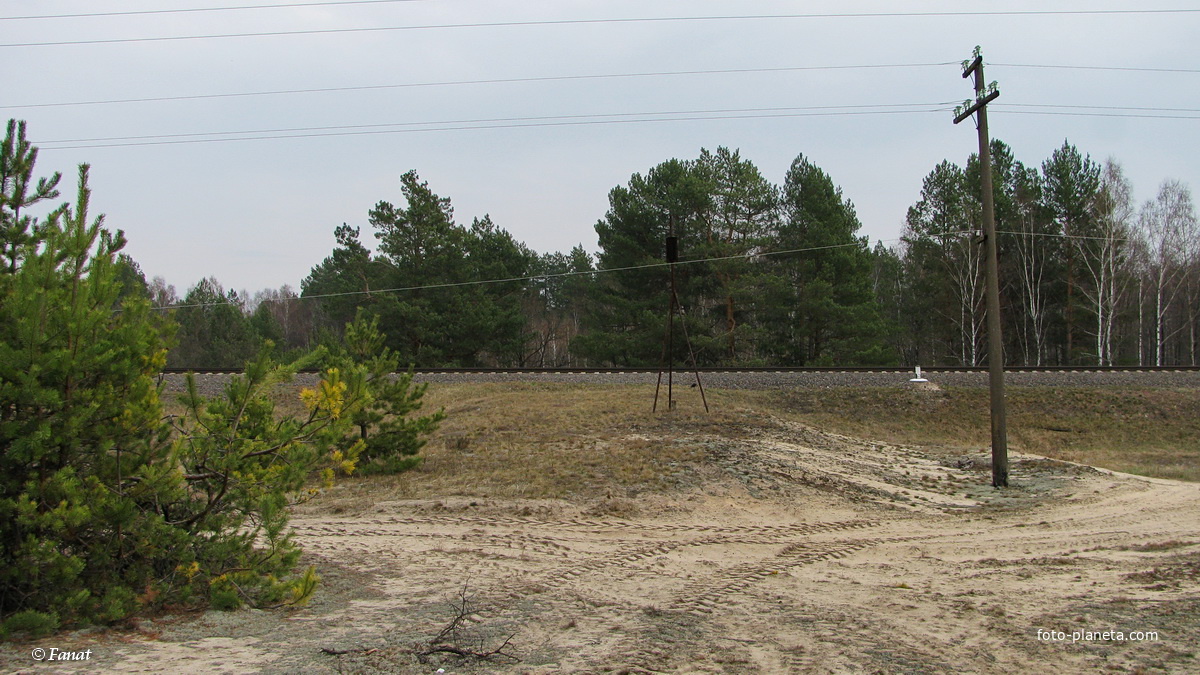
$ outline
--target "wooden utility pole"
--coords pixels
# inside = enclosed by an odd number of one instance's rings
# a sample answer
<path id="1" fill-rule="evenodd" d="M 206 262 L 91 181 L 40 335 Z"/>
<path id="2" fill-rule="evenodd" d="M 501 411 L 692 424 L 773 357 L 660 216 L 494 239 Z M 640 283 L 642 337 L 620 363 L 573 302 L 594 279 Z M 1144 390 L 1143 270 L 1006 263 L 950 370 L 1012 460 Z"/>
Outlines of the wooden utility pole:
<path id="1" fill-rule="evenodd" d="M 1000 95 L 994 82 L 985 90 L 983 64 L 980 47 L 976 47 L 973 60 L 964 63 L 963 79 L 973 74 L 976 94 L 974 102 L 968 101 L 956 112 L 955 125 L 977 112 L 978 137 L 982 190 L 983 219 L 986 265 L 986 294 L 991 412 L 992 465 L 993 486 L 998 488 L 1007 487 L 1009 475 L 1004 384 L 1004 364 L 1000 314 L 998 259 L 995 225 L 990 148 L 987 120 L 986 105 Z"/>

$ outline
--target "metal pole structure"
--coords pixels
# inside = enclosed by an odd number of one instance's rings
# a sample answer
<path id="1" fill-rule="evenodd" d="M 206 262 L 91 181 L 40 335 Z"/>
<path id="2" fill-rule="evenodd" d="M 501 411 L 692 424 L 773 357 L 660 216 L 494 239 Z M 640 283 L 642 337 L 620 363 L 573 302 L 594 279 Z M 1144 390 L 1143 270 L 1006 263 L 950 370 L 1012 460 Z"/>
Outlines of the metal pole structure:
<path id="1" fill-rule="evenodd" d="M 655 392 L 654 402 L 652 410 L 656 412 L 662 380 L 662 367 L 666 363 L 668 382 L 668 410 L 673 412 L 675 405 L 673 394 L 674 347 L 674 317 L 677 312 L 681 314 L 683 335 L 688 351 L 689 359 L 696 381 L 695 387 L 699 389 L 705 412 L 709 412 L 709 408 L 695 357 L 686 326 L 686 317 L 682 317 L 683 311 L 678 299 L 675 267 L 678 260 L 678 239 L 675 234 L 674 219 L 671 218 L 666 244 L 665 256 L 669 269 L 669 303 L 666 333 L 663 354 L 660 364 Z"/>
<path id="2" fill-rule="evenodd" d="M 678 240 L 675 235 L 674 216 L 669 216 L 668 236 L 665 241 L 665 258 L 669 267 L 669 296 L 666 333 L 664 337 L 664 346 L 657 379 L 654 401 L 652 412 L 656 412 L 658 399 L 662 381 L 662 373 L 664 362 L 666 363 L 668 382 L 668 388 L 667 411 L 674 411 L 673 386 L 674 320 L 678 304 L 676 289 L 675 264 L 678 259 Z"/>
<path id="3" fill-rule="evenodd" d="M 673 309 L 669 304 L 669 309 L 667 319 L 667 329 L 664 333 L 663 351 L 660 360 L 660 366 L 658 372 L 654 399 L 652 407 L 652 412 L 657 412 L 657 405 L 662 381 L 663 365 L 667 359 L 667 352 L 673 325 Z M 670 302 L 673 302 L 673 298 Z"/>
<path id="4" fill-rule="evenodd" d="M 966 102 L 965 110 L 960 110 L 954 119 L 955 125 L 977 112 L 983 212 L 983 219 L 986 266 L 986 294 L 991 412 L 992 466 L 992 485 L 997 488 L 1007 487 L 1009 475 L 1004 382 L 1004 361 L 1000 314 L 998 259 L 994 214 L 994 198 L 992 188 L 992 174 L 986 105 L 1000 95 L 994 82 L 985 92 L 983 64 L 980 48 L 976 47 L 974 59 L 964 67 L 963 78 L 974 76 L 976 97 L 974 102 Z"/>
<path id="5" fill-rule="evenodd" d="M 688 348 L 689 361 L 691 365 L 699 391 L 705 412 L 710 412 L 705 392 L 700 376 L 694 350 L 690 341 L 690 336 L 688 335 L 686 317 L 681 324 L 683 331 L 685 342 Z M 683 312 L 676 294 L 675 299 L 675 304 L 682 316 Z M 674 296 L 676 292 L 673 285 L 672 293 Z"/>
<path id="6" fill-rule="evenodd" d="M 673 411 L 675 407 L 673 395 L 674 318 L 678 307 L 676 289 L 675 262 L 671 261 L 669 265 L 670 281 L 670 290 L 668 340 L 668 411 Z"/>

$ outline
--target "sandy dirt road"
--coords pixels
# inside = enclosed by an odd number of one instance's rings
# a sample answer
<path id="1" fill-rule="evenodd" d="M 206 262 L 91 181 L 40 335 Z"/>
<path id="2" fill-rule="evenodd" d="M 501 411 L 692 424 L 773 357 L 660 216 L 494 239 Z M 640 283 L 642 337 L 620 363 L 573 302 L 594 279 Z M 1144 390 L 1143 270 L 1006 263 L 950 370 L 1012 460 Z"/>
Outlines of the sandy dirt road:
<path id="1" fill-rule="evenodd" d="M 301 509 L 293 520 L 297 539 L 326 580 L 310 607 L 290 612 L 217 612 L 147 621 L 133 634 L 77 633 L 59 647 L 91 647 L 96 655 L 90 663 L 39 668 L 64 672 L 313 672 L 492 673 L 619 672 L 841 673 L 1200 672 L 1200 485 L 1134 477 L 1026 456 L 1014 456 L 1012 489 L 992 490 L 984 458 L 875 444 L 786 424 L 746 439 L 708 438 L 709 461 L 688 470 L 676 492 L 613 497 L 597 502 L 447 499 L 385 502 L 337 514 L 320 502 Z M 30 670 L 29 645 L 5 646 L 5 670 Z M 486 660 L 427 650 L 439 645 L 493 655 Z"/>

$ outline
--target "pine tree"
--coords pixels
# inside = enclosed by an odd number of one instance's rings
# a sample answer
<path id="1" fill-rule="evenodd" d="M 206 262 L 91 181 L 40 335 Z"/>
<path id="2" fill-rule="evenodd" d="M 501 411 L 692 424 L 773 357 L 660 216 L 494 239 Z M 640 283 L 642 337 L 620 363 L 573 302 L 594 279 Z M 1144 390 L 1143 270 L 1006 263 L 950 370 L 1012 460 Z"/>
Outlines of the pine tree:
<path id="1" fill-rule="evenodd" d="M 261 344 L 249 319 L 244 312 L 242 299 L 233 291 L 226 292 L 217 279 L 211 277 L 202 280 L 189 290 L 179 309 L 173 311 L 173 315 L 179 326 L 178 345 L 168 354 L 168 364 L 174 368 L 202 369 L 207 368 L 239 368 L 255 355 Z"/>
<path id="2" fill-rule="evenodd" d="M 703 215 L 703 243 L 695 252 L 695 256 L 714 259 L 707 267 L 718 285 L 707 292 L 714 295 L 712 313 L 722 327 L 716 331 L 725 345 L 725 361 L 730 364 L 752 360 L 757 356 L 754 348 L 759 336 L 756 313 L 761 283 L 752 254 L 766 249 L 779 230 L 779 190 L 762 176 L 755 164 L 741 158 L 738 152 L 720 146 L 714 154 L 703 149 L 695 168 L 706 179 L 711 196 L 708 210 Z"/>
<path id="3" fill-rule="evenodd" d="M 344 447 L 348 421 L 364 402 L 364 377 L 327 372 L 317 388 L 302 394 L 310 413 L 303 419 L 275 415 L 268 391 L 303 364 L 282 369 L 263 353 L 213 401 L 200 397 L 191 378 L 183 417 L 164 424 L 157 377 L 164 364 L 174 326 L 139 293 L 125 295 L 120 253 L 126 239 L 89 216 L 88 166 L 80 166 L 78 197 L 26 231 L 31 237 L 8 249 L 10 265 L 0 277 L 0 638 L 17 631 L 45 632 L 61 625 L 119 621 L 137 611 L 170 603 L 235 607 L 248 603 L 264 606 L 304 602 L 316 585 L 314 571 L 290 578 L 299 554 L 286 529 L 286 507 L 319 468 L 351 470 L 358 447 Z M 22 167 L 13 184 L 32 184 L 32 153 L 10 134 L 3 146 L 3 165 Z M 6 198 L 0 209 L 5 223 L 20 222 L 18 206 L 30 200 Z"/>
<path id="4" fill-rule="evenodd" d="M 920 199 L 908 212 L 902 238 L 906 251 L 906 261 L 912 289 L 917 305 L 912 308 L 916 319 L 927 322 L 922 342 L 927 352 L 917 355 L 920 361 L 926 363 L 949 361 L 963 365 L 976 365 L 981 357 L 983 326 L 982 304 L 983 298 L 982 257 L 975 230 L 979 222 L 978 201 L 971 198 L 963 168 L 944 160 L 925 178 Z"/>
<path id="5" fill-rule="evenodd" d="M 450 200 L 439 196 L 411 170 L 400 178 L 405 203 L 402 208 L 381 200 L 368 214 L 380 244 L 374 256 L 366 255 L 364 248 L 347 246 L 345 256 L 328 258 L 305 282 L 305 293 L 330 292 L 349 281 L 364 290 L 384 288 L 386 293 L 361 292 L 341 303 L 339 315 L 347 314 L 352 307 L 363 306 L 378 316 L 389 347 L 402 362 L 423 366 L 460 366 L 514 364 L 521 360 L 527 335 L 520 308 L 528 285 L 524 281 L 536 256 L 487 217 L 476 219 L 470 228 L 456 225 Z M 518 280 L 505 283 L 486 283 L 505 279 Z M 325 280 L 340 280 L 331 285 Z"/>
<path id="6" fill-rule="evenodd" d="M 599 241 L 598 270 L 620 270 L 599 275 L 585 325 L 587 332 L 572 343 L 572 351 L 593 362 L 624 366 L 657 365 L 661 361 L 666 330 L 665 319 L 669 306 L 668 272 L 665 264 L 665 240 L 672 230 L 678 238 L 681 260 L 703 256 L 701 249 L 705 246 L 706 221 L 712 205 L 712 185 L 694 162 L 672 159 L 655 166 L 644 175 L 634 173 L 627 186 L 614 187 L 609 194 L 609 210 L 595 226 Z M 704 308 L 713 277 L 705 265 L 689 264 L 677 269 L 676 286 L 692 344 L 702 359 L 716 360 L 721 352 L 711 319 Z M 672 349 L 678 354 L 685 354 L 683 331 L 678 329 Z"/>
<path id="7" fill-rule="evenodd" d="M 594 269 L 592 257 L 578 244 L 568 253 L 551 253 L 540 256 L 533 271 L 534 276 L 545 275 L 534 279 L 526 306 L 526 313 L 533 340 L 528 359 L 528 365 L 539 367 L 557 367 L 578 365 L 578 360 L 572 357 L 569 347 L 582 330 L 583 315 L 587 312 L 591 288 L 595 281 L 591 273 Z"/>
<path id="8" fill-rule="evenodd" d="M 883 345 L 884 324 L 881 320 L 871 284 L 872 262 L 866 239 L 856 235 L 861 226 L 852 204 L 824 171 L 800 155 L 793 161 L 782 190 L 783 222 L 779 229 L 777 245 L 780 250 L 802 250 L 771 261 L 780 280 L 774 286 L 771 305 L 775 309 L 770 319 L 773 336 L 772 349 L 777 359 L 789 365 L 858 364 L 886 363 L 894 358 Z"/>
<path id="9" fill-rule="evenodd" d="M 371 302 L 373 293 L 387 287 L 383 278 L 384 266 L 373 258 L 370 251 L 360 242 L 360 228 L 353 228 L 344 223 L 334 229 L 336 246 L 330 256 L 314 267 L 301 284 L 302 297 L 316 297 L 323 328 L 334 328 L 338 330 L 355 317 L 358 307 Z"/>
<path id="10" fill-rule="evenodd" d="M 1065 140 L 1063 146 L 1055 151 L 1042 165 L 1045 203 L 1066 241 L 1062 248 L 1065 267 L 1064 335 L 1062 363 L 1072 364 L 1079 360 L 1077 352 L 1083 343 L 1076 338 L 1078 328 L 1083 322 L 1077 314 L 1081 294 L 1078 288 L 1087 267 L 1094 264 L 1094 260 L 1084 261 L 1082 257 L 1091 253 L 1076 246 L 1076 237 L 1090 237 L 1098 234 L 1095 213 L 1095 206 L 1101 188 L 1101 167 Z"/>
<path id="11" fill-rule="evenodd" d="M 0 615 L 34 611 L 52 624 L 77 620 L 115 621 L 137 608 L 138 595 L 152 585 L 180 541 L 158 512 L 144 507 L 171 493 L 179 485 L 162 463 L 167 441 L 154 376 L 164 363 L 170 327 L 150 314 L 148 301 L 131 296 L 121 306 L 117 254 L 126 242 L 121 232 L 103 230 L 100 218 L 88 222 L 88 167 L 80 167 L 78 195 L 74 207 L 58 209 L 10 254 L 11 271 L 0 288 Z M 19 201 L 4 204 L 5 222 L 17 222 Z M 27 162 L 17 183 L 27 184 L 34 164 Z M 5 142 L 5 152 L 22 144 Z"/>
<path id="12" fill-rule="evenodd" d="M 345 358 L 340 360 L 346 372 L 356 372 L 363 378 L 366 391 L 365 400 L 350 416 L 357 438 L 353 439 L 361 444 L 360 459 L 356 466 L 361 473 L 397 473 L 417 466 L 422 461 L 418 453 L 446 415 L 441 411 L 423 416 L 412 415 L 421 409 L 428 384 L 413 384 L 413 371 L 398 374 L 399 360 L 395 353 L 384 346 L 385 336 L 380 330 L 378 316 L 368 316 L 361 310 L 356 320 L 345 327 Z"/>
<path id="13" fill-rule="evenodd" d="M 3 145 L 0 149 L 0 273 L 14 274 L 30 244 L 36 241 L 37 220 L 22 211 L 42 201 L 58 198 L 57 185 L 61 179 L 60 173 L 34 180 L 34 169 L 39 151 L 27 141 L 25 133 L 26 126 L 24 121 L 9 120 Z"/>

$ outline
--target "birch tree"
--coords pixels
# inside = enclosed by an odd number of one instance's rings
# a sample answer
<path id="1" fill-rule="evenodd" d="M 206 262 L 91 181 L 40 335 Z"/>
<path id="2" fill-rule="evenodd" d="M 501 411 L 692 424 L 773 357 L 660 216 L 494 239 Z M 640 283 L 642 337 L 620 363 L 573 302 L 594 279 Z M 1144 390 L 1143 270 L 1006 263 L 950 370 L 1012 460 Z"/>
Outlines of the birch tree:
<path id="1" fill-rule="evenodd" d="M 1006 234 L 1013 253 L 1012 268 L 1015 278 L 1016 301 L 1021 309 L 1014 321 L 1027 365 L 1043 366 L 1048 352 L 1055 256 L 1058 247 L 1056 223 L 1048 215 L 1042 203 L 1041 183 L 1036 170 L 1017 165 L 1008 187 L 1012 194 L 1011 232 Z"/>
<path id="2" fill-rule="evenodd" d="M 976 229 L 978 222 L 978 203 L 968 197 L 963 169 L 945 160 L 925 178 L 921 200 L 909 210 L 902 240 L 910 253 L 927 272 L 939 275 L 944 279 L 952 297 L 952 303 L 935 303 L 934 308 L 954 325 L 958 334 L 953 342 L 959 362 L 965 365 L 976 365 L 979 361 L 984 318 L 980 309 L 983 299 L 982 256 Z"/>
<path id="3" fill-rule="evenodd" d="M 1095 318 L 1094 334 L 1097 365 L 1106 366 L 1113 364 L 1113 338 L 1117 315 L 1126 280 L 1122 273 L 1129 260 L 1128 239 L 1134 215 L 1132 188 L 1121 167 L 1114 159 L 1110 158 L 1105 163 L 1101 177 L 1100 189 L 1094 206 L 1096 230 L 1093 236 L 1076 238 L 1068 242 L 1079 251 L 1079 257 L 1084 263 L 1089 283 L 1079 287 Z"/>
<path id="4" fill-rule="evenodd" d="M 1155 200 L 1146 202 L 1139 215 L 1139 233 L 1145 253 L 1146 275 L 1150 289 L 1154 320 L 1154 361 L 1157 366 L 1165 365 L 1169 340 L 1174 337 L 1183 329 L 1182 322 L 1175 326 L 1171 325 L 1169 313 L 1184 284 L 1188 268 L 1188 251 L 1198 235 L 1195 210 L 1190 191 L 1185 185 L 1176 180 L 1166 180 L 1161 186 Z"/>

